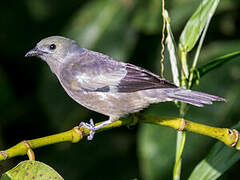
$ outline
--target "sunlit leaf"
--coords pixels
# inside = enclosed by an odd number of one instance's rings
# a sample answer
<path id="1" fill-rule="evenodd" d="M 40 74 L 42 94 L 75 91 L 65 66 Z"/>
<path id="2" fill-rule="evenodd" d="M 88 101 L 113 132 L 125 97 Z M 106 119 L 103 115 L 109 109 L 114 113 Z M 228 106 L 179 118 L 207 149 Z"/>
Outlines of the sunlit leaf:
<path id="1" fill-rule="evenodd" d="M 63 178 L 53 169 L 49 166 L 41 162 L 28 160 L 20 163 L 17 166 L 3 174 L 1 180 L 18 180 L 22 179 L 27 180 L 31 180 L 36 179 L 41 180 L 50 179 L 59 180 L 63 180 Z"/>
<path id="2" fill-rule="evenodd" d="M 179 75 L 177 63 L 177 55 L 175 45 L 176 45 L 174 39 L 171 29 L 170 23 L 170 19 L 168 15 L 168 13 L 165 9 L 164 16 L 164 17 L 166 21 L 166 27 L 167 33 L 166 42 L 170 58 L 171 69 L 172 71 L 173 80 L 174 84 L 178 85 L 178 86 L 180 85 L 179 80 Z"/>
<path id="3" fill-rule="evenodd" d="M 180 37 L 180 41 L 179 45 L 181 50 L 187 52 L 188 52 L 193 48 L 200 36 L 205 26 L 209 20 L 213 15 L 216 9 L 219 2 L 219 0 L 203 0 L 195 12 L 188 21 Z"/>
<path id="4" fill-rule="evenodd" d="M 189 178 L 189 180 L 214 180 L 218 178 L 235 163 L 240 159 L 240 152 L 232 148 L 227 147 L 227 146 L 220 142 L 217 142 L 211 150 L 208 156 L 199 163 L 195 168 Z M 232 127 L 239 131 L 240 129 L 240 123 L 239 123 L 234 127 Z"/>

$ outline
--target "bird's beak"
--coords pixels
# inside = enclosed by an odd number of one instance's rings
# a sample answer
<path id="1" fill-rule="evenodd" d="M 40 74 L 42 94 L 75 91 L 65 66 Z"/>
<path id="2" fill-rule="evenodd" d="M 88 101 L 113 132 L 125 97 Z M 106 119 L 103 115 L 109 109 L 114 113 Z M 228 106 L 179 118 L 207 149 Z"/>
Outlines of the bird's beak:
<path id="1" fill-rule="evenodd" d="M 32 49 L 25 54 L 25 57 L 38 56 L 42 55 L 46 52 L 44 52 L 40 50 L 36 47 Z"/>

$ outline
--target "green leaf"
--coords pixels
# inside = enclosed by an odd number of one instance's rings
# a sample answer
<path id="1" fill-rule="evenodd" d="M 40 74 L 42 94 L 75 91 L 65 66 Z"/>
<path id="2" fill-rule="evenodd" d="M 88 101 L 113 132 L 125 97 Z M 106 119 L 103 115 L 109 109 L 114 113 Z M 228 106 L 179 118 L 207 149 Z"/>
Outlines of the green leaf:
<path id="1" fill-rule="evenodd" d="M 41 180 L 50 179 L 59 180 L 63 180 L 63 178 L 53 169 L 49 166 L 41 162 L 28 160 L 20 163 L 17 166 L 3 174 L 1 180 L 20 180 L 18 179 L 31 180 L 36 179 Z"/>
<path id="2" fill-rule="evenodd" d="M 219 2 L 219 0 L 203 0 L 195 12 L 188 21 L 180 37 L 180 41 L 179 46 L 181 50 L 181 51 L 188 52 L 193 48 L 200 36 L 203 30 L 207 23 L 212 17 L 216 9 Z"/>
<path id="3" fill-rule="evenodd" d="M 194 71 L 196 67 L 199 57 L 200 52 L 202 47 L 203 41 L 205 37 L 210 21 L 210 19 L 208 19 L 208 20 L 205 27 L 204 28 L 204 29 L 199 42 L 198 45 L 194 58 L 192 65 L 192 66 L 189 78 L 189 82 L 188 87 L 191 87 L 192 86 L 192 82 L 194 75 Z"/>
<path id="4" fill-rule="evenodd" d="M 236 162 L 240 159 L 240 155 L 239 151 L 236 150 L 228 147 L 221 142 L 217 142 L 211 150 L 208 156 L 199 163 L 195 168 L 189 178 L 189 180 L 214 180 L 218 178 Z M 240 129 L 240 121 L 236 126 L 232 127 L 239 131 Z"/>
<path id="5" fill-rule="evenodd" d="M 213 70 L 221 66 L 227 62 L 229 62 L 231 60 L 235 60 L 240 58 L 240 51 L 238 51 L 233 53 L 232 53 L 219 57 L 207 64 L 202 66 L 202 67 L 196 69 L 194 73 L 194 78 L 193 82 L 198 83 L 197 80 L 204 75 Z"/>
<path id="6" fill-rule="evenodd" d="M 171 29 L 170 22 L 170 16 L 169 18 L 167 10 L 165 10 L 164 15 L 164 17 L 166 21 L 166 27 L 167 33 L 166 42 L 169 54 L 171 67 L 173 79 L 174 85 L 175 83 L 178 87 L 180 85 L 179 78 L 179 73 L 177 64 L 177 60 L 176 45 Z"/>
<path id="7" fill-rule="evenodd" d="M 174 180 L 180 180 L 181 170 L 182 158 L 181 158 L 183 151 L 185 143 L 186 137 L 186 132 L 184 131 L 178 131 L 177 134 L 177 140 L 176 153 L 176 157 L 174 166 L 173 177 Z"/>

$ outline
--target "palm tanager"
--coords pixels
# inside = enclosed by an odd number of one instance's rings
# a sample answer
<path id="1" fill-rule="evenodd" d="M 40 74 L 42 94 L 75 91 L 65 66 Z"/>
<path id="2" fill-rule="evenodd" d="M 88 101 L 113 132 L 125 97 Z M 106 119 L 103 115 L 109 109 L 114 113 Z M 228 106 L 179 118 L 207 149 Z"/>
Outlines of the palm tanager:
<path id="1" fill-rule="evenodd" d="M 83 122 L 79 124 L 91 130 L 87 140 L 92 139 L 96 130 L 108 125 L 122 117 L 131 113 L 137 112 L 153 103 L 156 103 L 170 101 L 179 101 L 200 107 L 204 104 L 212 104 L 212 101 L 225 101 L 224 98 L 219 97 L 205 93 L 185 89 L 177 86 L 169 81 L 162 79 L 157 75 L 145 69 L 131 64 L 118 61 L 109 56 L 80 47 L 75 41 L 61 36 L 53 36 L 41 40 L 36 46 L 25 55 L 26 57 L 33 56 L 38 56 L 48 64 L 51 70 L 57 77 L 59 81 L 69 96 L 84 107 L 110 117 L 109 119 L 98 125 L 94 125 L 92 118 L 88 124 Z"/>

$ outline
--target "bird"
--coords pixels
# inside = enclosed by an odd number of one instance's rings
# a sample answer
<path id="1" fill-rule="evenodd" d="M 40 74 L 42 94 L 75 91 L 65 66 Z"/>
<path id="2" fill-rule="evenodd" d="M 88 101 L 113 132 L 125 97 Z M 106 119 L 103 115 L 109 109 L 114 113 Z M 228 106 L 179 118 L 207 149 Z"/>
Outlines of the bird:
<path id="1" fill-rule="evenodd" d="M 132 64 L 119 61 L 107 55 L 89 50 L 80 46 L 73 40 L 60 36 L 50 36 L 37 43 L 35 47 L 26 53 L 25 57 L 37 56 L 47 63 L 51 70 L 55 75 L 66 92 L 74 101 L 91 110 L 105 115 L 109 117 L 109 119 L 95 126 L 92 119 L 90 119 L 90 123 L 82 122 L 79 125 L 91 130 L 87 138 L 88 140 L 92 140 L 96 131 L 97 130 L 112 123 L 120 118 L 132 113 L 137 112 L 147 107 L 151 104 L 170 101 L 178 101 L 201 107 L 205 104 L 212 104 L 213 101 L 225 101 L 225 99 L 214 95 L 182 88 L 141 67 Z"/>

